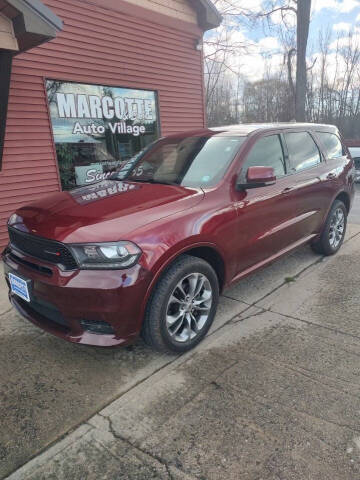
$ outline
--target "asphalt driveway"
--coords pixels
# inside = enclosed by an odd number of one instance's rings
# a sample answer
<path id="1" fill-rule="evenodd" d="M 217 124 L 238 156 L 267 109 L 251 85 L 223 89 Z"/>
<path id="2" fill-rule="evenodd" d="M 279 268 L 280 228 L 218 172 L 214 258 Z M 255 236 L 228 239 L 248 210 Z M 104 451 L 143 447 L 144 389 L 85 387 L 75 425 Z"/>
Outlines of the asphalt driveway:
<path id="1" fill-rule="evenodd" d="M 0 478 L 21 479 L 193 479 L 351 479 L 360 478 L 360 302 L 359 297 L 360 271 L 360 225 L 350 225 L 346 242 L 338 256 L 324 259 L 306 247 L 277 262 L 225 292 L 211 334 L 196 350 L 181 357 L 160 355 L 150 350 L 140 342 L 126 349 L 106 350 L 68 344 L 38 330 L 9 309 L 4 289 L 0 289 L 0 419 Z"/>

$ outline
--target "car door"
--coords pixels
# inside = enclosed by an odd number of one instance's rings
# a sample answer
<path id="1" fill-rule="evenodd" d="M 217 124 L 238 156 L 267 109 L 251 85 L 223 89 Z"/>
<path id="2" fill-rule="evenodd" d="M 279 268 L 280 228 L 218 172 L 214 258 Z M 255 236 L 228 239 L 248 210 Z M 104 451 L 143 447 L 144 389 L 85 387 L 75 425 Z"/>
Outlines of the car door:
<path id="1" fill-rule="evenodd" d="M 343 145 L 340 138 L 336 133 L 321 131 L 316 131 L 316 136 L 321 145 L 326 158 L 326 169 L 321 177 L 324 191 L 327 191 L 329 201 L 332 199 L 335 192 L 342 189 L 344 179 L 342 175 L 349 166 L 351 159 L 346 148 Z M 356 181 L 356 173 L 353 171 L 354 177 Z M 354 157 L 355 166 L 356 168 L 356 160 Z"/>
<path id="2" fill-rule="evenodd" d="M 328 167 L 318 146 L 313 135 L 308 131 L 297 131 L 285 131 L 283 136 L 288 156 L 289 174 L 293 179 L 292 184 L 286 195 L 296 203 L 297 216 L 296 221 L 299 237 L 304 239 L 316 234 L 320 231 L 324 216 L 329 204 L 329 196 L 324 190 L 322 183 L 323 176 L 328 174 Z"/>
<path id="3" fill-rule="evenodd" d="M 283 143 L 280 133 L 264 135 L 255 142 L 241 165 L 239 180 L 242 184 L 246 182 L 246 172 L 250 166 L 262 166 L 273 167 L 277 179 L 274 185 L 241 190 L 235 193 L 237 214 L 237 227 L 238 255 L 237 268 L 239 276 L 256 266 L 267 261 L 296 243 L 302 237 L 296 224 L 297 211 L 296 196 L 287 194 L 293 187 L 293 176 L 289 175 Z"/>

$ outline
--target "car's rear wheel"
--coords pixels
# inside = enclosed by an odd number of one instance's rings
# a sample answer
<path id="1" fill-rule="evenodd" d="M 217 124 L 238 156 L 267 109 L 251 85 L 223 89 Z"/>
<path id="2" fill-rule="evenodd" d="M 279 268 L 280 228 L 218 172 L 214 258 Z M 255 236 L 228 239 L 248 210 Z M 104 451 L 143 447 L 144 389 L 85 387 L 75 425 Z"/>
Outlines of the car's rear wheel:
<path id="1" fill-rule="evenodd" d="M 159 351 L 182 353 L 194 348 L 206 335 L 214 319 L 217 309 L 219 294 L 219 285 L 217 276 L 213 268 L 205 261 L 199 258 L 188 255 L 181 255 L 166 271 L 162 276 L 155 287 L 148 304 L 142 331 L 142 336 L 147 344 Z"/>
<path id="2" fill-rule="evenodd" d="M 339 200 L 336 200 L 333 205 L 328 215 L 324 228 L 318 241 L 313 244 L 312 246 L 315 251 L 324 255 L 333 255 L 339 250 L 343 242 L 345 236 L 347 223 L 347 210 L 343 202 Z"/>

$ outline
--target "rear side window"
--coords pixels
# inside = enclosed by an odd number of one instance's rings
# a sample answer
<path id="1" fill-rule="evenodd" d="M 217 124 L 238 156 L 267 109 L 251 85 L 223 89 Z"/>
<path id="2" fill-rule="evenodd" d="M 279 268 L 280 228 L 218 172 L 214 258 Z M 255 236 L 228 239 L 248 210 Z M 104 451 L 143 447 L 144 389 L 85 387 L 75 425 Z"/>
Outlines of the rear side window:
<path id="1" fill-rule="evenodd" d="M 270 135 L 262 138 L 256 142 L 246 159 L 242 169 L 242 173 L 245 177 L 248 167 L 257 166 L 273 167 L 276 177 L 280 177 L 286 174 L 284 154 L 279 135 Z"/>
<path id="2" fill-rule="evenodd" d="M 319 150 L 315 142 L 309 133 L 305 132 L 295 132 L 291 133 L 285 133 L 284 135 L 288 149 L 290 165 L 292 173 L 301 171 L 315 166 L 321 162 L 321 158 Z"/>
<path id="3" fill-rule="evenodd" d="M 318 135 L 324 147 L 325 153 L 327 158 L 332 159 L 340 157 L 344 155 L 344 149 L 340 140 L 338 136 L 334 134 L 330 133 L 322 132 L 317 132 L 317 136 Z"/>

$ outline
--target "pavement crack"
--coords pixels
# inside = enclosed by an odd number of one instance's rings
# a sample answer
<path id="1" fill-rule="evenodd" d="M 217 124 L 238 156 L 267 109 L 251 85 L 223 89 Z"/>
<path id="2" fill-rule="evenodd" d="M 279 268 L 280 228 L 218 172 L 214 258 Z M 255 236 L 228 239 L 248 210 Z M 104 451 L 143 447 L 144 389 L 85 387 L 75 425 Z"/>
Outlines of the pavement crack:
<path id="1" fill-rule="evenodd" d="M 308 320 L 302 319 L 291 315 L 278 312 L 275 311 L 270 308 L 269 309 L 265 309 L 265 311 L 279 315 L 289 319 L 295 320 L 311 326 L 316 326 L 316 327 L 325 329 L 333 332 L 339 334 L 350 337 L 355 339 L 360 340 L 360 336 L 347 332 L 337 329 L 326 324 L 322 324 Z"/>
<path id="2" fill-rule="evenodd" d="M 221 296 L 231 300 L 236 301 L 236 302 L 245 304 L 249 306 L 251 306 L 253 305 L 243 300 L 240 300 L 238 299 L 225 294 L 221 294 Z"/>
<path id="3" fill-rule="evenodd" d="M 80 420 L 77 424 L 72 426 L 61 435 L 56 438 L 44 447 L 36 451 L 24 462 L 17 466 L 16 469 L 8 474 L 9 475 L 20 469 L 25 465 L 38 456 L 44 453 L 49 450 L 74 431 L 82 425 L 84 424 L 89 425 L 88 421 L 97 414 L 106 418 L 102 415 L 99 412 L 126 394 L 133 389 L 140 385 L 151 377 L 167 367 L 178 359 L 180 355 L 177 355 L 160 367 L 145 377 L 134 384 L 124 391 L 119 395 L 117 395 L 106 402 L 97 409 L 89 414 L 86 418 Z M 45 335 L 45 332 L 41 333 Z"/>
<path id="4" fill-rule="evenodd" d="M 356 232 L 358 233 L 354 233 L 351 237 L 345 239 L 343 243 L 344 243 L 344 244 L 349 242 L 350 241 L 354 238 L 358 236 L 359 234 L 360 236 L 360 232 Z"/>
<path id="5" fill-rule="evenodd" d="M 272 398 L 270 403 L 262 401 L 247 390 L 242 389 L 235 385 L 231 384 L 227 387 L 240 395 L 241 395 L 253 402 L 264 407 L 274 411 L 277 416 L 281 418 L 281 414 L 275 409 L 281 409 L 290 412 L 296 412 L 300 415 L 307 418 L 316 420 L 345 429 L 347 429 L 353 432 L 359 433 L 360 427 L 355 426 L 345 423 L 337 422 L 324 416 L 313 414 L 306 411 L 295 406 L 290 406 L 286 401 L 282 402 L 277 399 Z"/>
<path id="6" fill-rule="evenodd" d="M 122 441 L 124 443 L 141 454 L 151 458 L 156 461 L 164 467 L 170 480 L 175 480 L 171 472 L 169 464 L 160 456 L 132 442 L 122 435 L 118 433 L 114 427 L 112 420 L 109 415 L 104 415 L 100 413 L 98 415 L 107 421 L 109 433 L 113 436 L 114 439 Z M 187 474 L 177 467 L 171 466 L 183 474 Z"/>
<path id="7" fill-rule="evenodd" d="M 240 313 L 235 315 L 217 329 L 212 332 L 209 336 L 213 334 L 223 328 L 228 326 L 230 324 L 236 324 L 253 317 L 258 316 L 266 312 L 271 312 L 270 308 L 268 309 L 258 306 L 258 303 L 262 301 L 280 289 L 284 286 L 289 284 L 285 279 L 282 283 L 274 288 L 269 292 L 259 299 L 258 299 L 251 304 L 243 300 L 239 300 L 225 294 L 222 294 L 222 296 L 232 300 L 239 301 L 249 306 Z M 321 256 L 313 262 L 302 269 L 291 277 L 295 280 L 297 279 L 305 272 L 309 269 L 322 262 L 327 257 Z M 244 317 L 243 315 L 253 307 L 260 309 L 260 311 L 250 315 Z M 293 319 L 302 321 L 299 319 L 293 318 Z M 277 311 L 272 313 L 278 313 Z"/>
<path id="8" fill-rule="evenodd" d="M 342 395 L 353 397 L 358 399 L 358 395 L 351 392 L 349 392 L 330 384 L 323 381 L 323 377 L 327 378 L 334 383 L 337 383 L 342 381 L 350 384 L 351 385 L 355 385 L 351 382 L 340 379 L 337 377 L 331 377 L 315 371 L 307 369 L 303 367 L 298 368 L 293 365 L 277 361 L 275 361 L 270 358 L 260 354 L 251 351 L 246 355 L 249 357 L 253 357 L 258 360 L 262 362 L 270 364 L 277 368 L 287 370 L 305 378 L 306 379 L 325 387 L 332 391 L 340 393 Z M 360 385 L 354 384 L 358 387 Z"/>
<path id="9" fill-rule="evenodd" d="M 12 308 L 11 306 L 10 308 L 5 311 L 1 312 L 0 315 L 1 316 L 2 316 L 11 312 Z"/>
<path id="10" fill-rule="evenodd" d="M 254 313 L 244 317 L 241 316 L 237 319 L 233 319 L 231 322 L 232 325 L 234 325 L 249 319 L 255 317 L 260 316 L 268 311 L 265 309 L 259 309 L 261 310 Z M 256 308 L 258 308 L 257 306 Z"/>
<path id="11" fill-rule="evenodd" d="M 292 279 L 295 281 L 305 272 L 309 269 L 318 264 L 322 263 L 326 257 L 322 256 L 318 258 L 315 261 L 310 264 L 306 266 L 301 270 L 292 276 Z M 266 294 L 251 305 L 252 306 L 257 306 L 257 304 L 265 299 L 284 286 L 287 285 L 289 286 L 289 282 L 284 280 L 282 283 Z"/>

